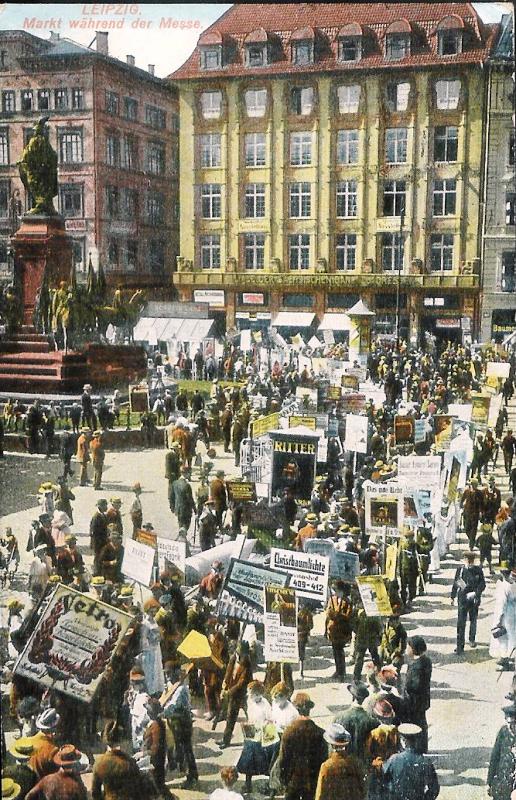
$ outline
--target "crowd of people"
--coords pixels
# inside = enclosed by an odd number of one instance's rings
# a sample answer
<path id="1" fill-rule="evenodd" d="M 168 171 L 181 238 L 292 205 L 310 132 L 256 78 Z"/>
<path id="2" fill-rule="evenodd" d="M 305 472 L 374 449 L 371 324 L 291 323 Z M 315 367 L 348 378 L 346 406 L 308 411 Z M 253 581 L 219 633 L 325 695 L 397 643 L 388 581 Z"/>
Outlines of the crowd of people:
<path id="1" fill-rule="evenodd" d="M 468 483 L 455 500 L 447 498 L 412 525 L 400 525 L 399 535 L 377 539 L 366 527 L 366 487 L 396 481 L 399 456 L 436 454 L 436 420 L 454 404 L 467 404 L 484 387 L 486 363 L 508 358 L 488 349 L 473 353 L 465 347 L 449 345 L 440 354 L 378 343 L 367 358 L 367 380 L 385 392 L 385 402 L 367 401 L 360 414 L 368 418 L 368 453 L 354 455 L 345 451 L 345 417 L 335 399 L 321 401 L 335 432 L 328 439 L 328 456 L 305 503 L 290 486 L 271 502 L 279 521 L 273 543 L 298 552 L 309 552 L 311 540 L 325 540 L 336 549 L 357 555 L 360 576 L 385 576 L 388 545 L 398 543 L 396 572 L 384 581 L 392 613 L 386 616 L 367 613 L 356 582 L 333 579 L 325 606 L 301 598 L 296 616 L 301 673 L 294 678 L 292 664 L 263 660 L 264 625 L 219 612 L 227 562 L 216 557 L 196 587 L 185 592 L 179 573 L 168 568 L 156 570 L 145 598 L 123 574 L 124 538 L 154 531 L 145 520 L 139 483 L 134 484 L 127 515 L 123 515 L 121 497 L 98 498 L 89 523 L 90 546 L 85 554 L 73 532 L 75 495 L 68 484 L 76 458 L 79 483 L 101 490 L 105 450 L 102 433 L 109 424 L 91 401 L 92 387 L 85 387 L 76 424 L 59 435 L 63 474 L 56 485 L 44 481 L 38 491 L 41 514 L 32 524 L 27 549 L 32 555 L 25 602 L 15 597 L 8 600 L 8 651 L 2 680 L 10 685 L 6 714 L 16 732 L 8 747 L 3 725 L 2 797 L 14 800 L 128 800 L 137 797 L 173 798 L 170 781 L 183 774 L 182 789 L 201 789 L 196 720 L 202 715 L 216 733 L 221 751 L 231 747 L 238 720 L 244 735 L 232 767 L 224 767 L 211 800 L 235 800 L 256 793 L 256 776 L 267 776 L 269 797 L 285 795 L 286 800 L 435 800 L 440 786 L 429 753 L 428 711 L 432 701 L 432 663 L 423 634 L 406 630 L 404 620 L 464 530 L 469 545 L 450 585 L 450 602 L 457 604 L 456 658 L 464 658 L 467 629 L 469 646 L 476 647 L 476 622 L 486 583 L 497 577 L 490 652 L 501 671 L 513 670 L 516 641 L 516 507 L 511 496 L 503 497 L 492 472 L 501 448 L 507 477 L 514 492 L 516 441 L 508 425 L 506 406 L 511 398 L 516 363 L 513 355 L 509 375 L 500 387 L 503 399 L 495 426 L 472 439 Z M 242 361 L 245 383 L 224 388 L 214 371 L 209 395 L 162 390 L 151 411 L 160 430 L 169 505 L 188 553 L 205 552 L 242 534 L 256 535 L 245 522 L 245 503 L 231 498 L 224 470 L 214 468 L 217 447 L 233 454 L 236 469 L 255 421 L 293 402 L 297 386 L 312 388 L 324 384 L 324 376 L 299 363 L 299 354 L 264 369 L 234 350 L 224 361 Z M 86 705 L 67 694 L 16 674 L 14 665 L 60 583 L 128 613 L 132 620 L 92 702 Z M 301 686 L 317 613 L 325 614 L 324 633 L 336 670 L 329 680 L 345 685 L 339 712 L 322 729 L 311 718 L 314 700 Z M 510 800 L 515 786 L 516 688 L 505 711 L 507 723 L 495 740 L 487 783 L 495 800 Z M 183 658 L 180 645 L 193 630 L 207 639 L 212 655 L 210 664 Z M 424 441 L 400 444 L 395 435 L 396 416 L 426 421 Z M 20 561 L 17 537 L 8 529 L 2 540 L 2 558 L 12 566 Z M 40 415 L 26 433 L 34 445 L 46 417 L 36 400 L 29 410 Z M 206 378 L 206 360 L 187 367 Z M 4 421 L 12 425 L 13 410 L 8 406 Z"/>

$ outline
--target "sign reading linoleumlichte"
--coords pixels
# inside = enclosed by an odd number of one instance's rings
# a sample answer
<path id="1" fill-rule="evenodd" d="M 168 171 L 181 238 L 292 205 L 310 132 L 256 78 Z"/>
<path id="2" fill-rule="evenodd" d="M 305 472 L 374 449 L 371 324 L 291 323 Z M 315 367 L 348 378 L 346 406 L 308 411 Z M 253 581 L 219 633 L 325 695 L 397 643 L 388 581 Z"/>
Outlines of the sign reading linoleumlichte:
<path id="1" fill-rule="evenodd" d="M 194 302 L 207 304 L 211 307 L 225 307 L 225 292 L 222 290 L 194 290 Z"/>

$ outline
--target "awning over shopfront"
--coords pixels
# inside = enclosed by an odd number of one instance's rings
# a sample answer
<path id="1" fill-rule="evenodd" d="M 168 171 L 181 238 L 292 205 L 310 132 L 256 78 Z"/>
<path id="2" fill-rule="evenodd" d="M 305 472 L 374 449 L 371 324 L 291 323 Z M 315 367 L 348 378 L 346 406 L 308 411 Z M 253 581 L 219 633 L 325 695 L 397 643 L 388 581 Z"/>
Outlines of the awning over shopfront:
<path id="1" fill-rule="evenodd" d="M 316 314 L 309 312 L 279 312 L 272 323 L 274 327 L 308 328 L 312 325 Z"/>
<path id="2" fill-rule="evenodd" d="M 351 329 L 351 320 L 345 313 L 325 313 L 319 326 L 319 330 L 348 331 Z"/>
<path id="3" fill-rule="evenodd" d="M 199 342 L 211 335 L 214 321 L 209 319 L 185 319 L 158 317 L 141 317 L 134 329 L 134 341 L 159 342 L 166 342 L 174 339 L 185 342 Z"/>

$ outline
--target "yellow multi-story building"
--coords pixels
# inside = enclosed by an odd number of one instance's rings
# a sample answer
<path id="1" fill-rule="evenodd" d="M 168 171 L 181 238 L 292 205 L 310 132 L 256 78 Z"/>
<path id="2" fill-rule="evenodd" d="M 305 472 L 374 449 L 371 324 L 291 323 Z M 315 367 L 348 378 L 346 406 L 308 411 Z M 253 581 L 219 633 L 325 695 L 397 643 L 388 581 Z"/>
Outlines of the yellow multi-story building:
<path id="1" fill-rule="evenodd" d="M 170 78 L 178 87 L 180 102 L 180 255 L 173 279 L 182 300 L 205 302 L 226 319 L 227 328 L 274 325 L 287 333 L 321 322 L 321 327 L 336 330 L 348 327 L 345 312 L 360 298 L 376 313 L 376 331 L 394 334 L 398 308 L 401 335 L 415 340 L 424 330 L 446 339 L 477 332 L 480 271 L 480 211 L 485 83 L 482 66 L 494 41 L 496 26 L 484 26 L 470 4 L 301 4 L 235 5 L 203 33 L 193 54 Z"/>

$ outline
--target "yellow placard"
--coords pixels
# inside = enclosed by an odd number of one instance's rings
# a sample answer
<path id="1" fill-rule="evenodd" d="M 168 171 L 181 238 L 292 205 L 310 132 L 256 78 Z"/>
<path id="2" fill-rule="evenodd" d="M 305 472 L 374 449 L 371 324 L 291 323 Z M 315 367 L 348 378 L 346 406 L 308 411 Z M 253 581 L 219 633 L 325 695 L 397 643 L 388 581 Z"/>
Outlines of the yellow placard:
<path id="1" fill-rule="evenodd" d="M 303 426 L 315 431 L 316 429 L 316 417 L 294 415 L 289 417 L 289 428 L 293 428 L 299 426 Z"/>
<path id="2" fill-rule="evenodd" d="M 386 578 L 391 581 L 396 580 L 396 568 L 397 564 L 398 544 L 390 544 L 386 549 L 385 574 Z"/>
<path id="3" fill-rule="evenodd" d="M 252 422 L 251 427 L 251 432 L 252 438 L 257 438 L 272 430 L 276 430 L 279 425 L 279 412 L 275 412 L 273 413 L 259 418 Z"/>
<path id="4" fill-rule="evenodd" d="M 385 584 L 383 576 L 378 575 L 376 576 L 359 576 L 356 579 L 364 609 L 367 616 L 392 616 L 392 609 Z"/>

